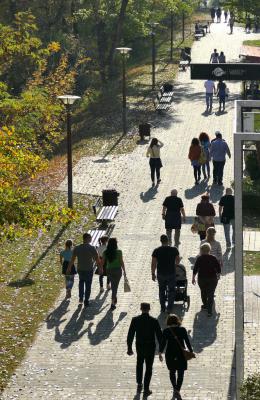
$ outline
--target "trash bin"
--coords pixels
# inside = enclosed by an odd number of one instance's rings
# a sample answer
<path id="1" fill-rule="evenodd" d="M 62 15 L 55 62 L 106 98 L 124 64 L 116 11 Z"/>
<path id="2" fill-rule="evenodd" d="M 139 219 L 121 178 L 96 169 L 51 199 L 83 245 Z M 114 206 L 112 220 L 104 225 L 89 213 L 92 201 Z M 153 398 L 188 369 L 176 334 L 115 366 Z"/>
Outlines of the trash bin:
<path id="1" fill-rule="evenodd" d="M 173 89 L 173 85 L 169 83 L 165 83 L 163 86 L 164 90 L 164 92 L 171 92 Z"/>
<path id="2" fill-rule="evenodd" d="M 103 206 L 117 206 L 118 204 L 118 199 L 119 193 L 114 189 L 105 189 L 107 190 L 103 190 L 102 193 Z"/>
<path id="3" fill-rule="evenodd" d="M 151 125 L 148 123 L 141 123 L 143 124 L 139 124 L 139 133 L 141 140 L 144 140 L 145 135 L 146 136 L 150 136 L 151 129 Z"/>

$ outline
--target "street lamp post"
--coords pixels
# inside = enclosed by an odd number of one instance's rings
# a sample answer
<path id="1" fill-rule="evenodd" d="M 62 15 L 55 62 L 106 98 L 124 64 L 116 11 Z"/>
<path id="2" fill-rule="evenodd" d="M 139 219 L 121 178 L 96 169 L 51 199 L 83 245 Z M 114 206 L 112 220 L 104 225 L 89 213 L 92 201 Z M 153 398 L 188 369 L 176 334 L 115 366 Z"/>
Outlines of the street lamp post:
<path id="1" fill-rule="evenodd" d="M 155 40 L 155 29 L 158 24 L 159 26 L 159 23 L 153 22 L 154 23 L 150 23 L 151 28 L 152 48 L 152 88 L 154 91 L 155 87 L 155 77 L 156 57 Z"/>
<path id="2" fill-rule="evenodd" d="M 72 175 L 72 150 L 71 129 L 71 107 L 76 100 L 81 98 L 79 96 L 67 95 L 58 96 L 58 98 L 62 101 L 66 108 L 67 116 L 67 165 L 68 187 L 68 206 L 69 208 L 73 208 L 73 196 Z"/>
<path id="3" fill-rule="evenodd" d="M 126 57 L 132 49 L 127 47 L 119 47 L 115 49 L 118 51 L 119 51 L 122 56 L 122 116 L 123 134 L 125 135 L 127 132 L 126 110 Z"/>

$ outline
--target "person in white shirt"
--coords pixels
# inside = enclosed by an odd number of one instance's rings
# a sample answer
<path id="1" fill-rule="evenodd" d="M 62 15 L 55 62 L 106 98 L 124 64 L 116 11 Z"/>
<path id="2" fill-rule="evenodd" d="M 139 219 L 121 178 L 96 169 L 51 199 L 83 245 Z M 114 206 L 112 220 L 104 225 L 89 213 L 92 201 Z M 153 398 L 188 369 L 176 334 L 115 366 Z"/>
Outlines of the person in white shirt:
<path id="1" fill-rule="evenodd" d="M 210 60 L 209 62 L 213 64 L 213 63 L 216 64 L 214 63 L 219 63 L 218 56 L 219 58 L 219 52 L 218 54 L 217 49 L 214 49 L 214 51 L 211 55 Z"/>
<path id="2" fill-rule="evenodd" d="M 214 96 L 212 95 L 216 93 L 216 89 L 214 81 L 210 79 L 208 79 L 204 84 L 204 86 L 206 90 L 206 103 L 207 111 L 212 110 L 213 97 Z"/>
<path id="3" fill-rule="evenodd" d="M 214 227 L 209 227 L 206 232 L 206 237 L 203 241 L 202 239 L 200 246 L 201 245 L 205 243 L 209 243 L 211 247 L 211 249 L 210 254 L 216 257 L 220 265 L 221 269 L 223 268 L 223 258 L 221 246 L 220 242 L 218 242 L 215 238 L 216 231 Z"/>
<path id="4" fill-rule="evenodd" d="M 160 170 L 162 166 L 162 164 L 160 156 L 160 149 L 163 145 L 163 143 L 156 138 L 153 138 L 148 148 L 146 153 L 147 157 L 150 157 L 149 163 L 150 165 L 151 174 L 152 186 L 155 186 L 155 173 L 156 171 L 157 183 L 158 185 L 161 181 L 160 176 Z"/>

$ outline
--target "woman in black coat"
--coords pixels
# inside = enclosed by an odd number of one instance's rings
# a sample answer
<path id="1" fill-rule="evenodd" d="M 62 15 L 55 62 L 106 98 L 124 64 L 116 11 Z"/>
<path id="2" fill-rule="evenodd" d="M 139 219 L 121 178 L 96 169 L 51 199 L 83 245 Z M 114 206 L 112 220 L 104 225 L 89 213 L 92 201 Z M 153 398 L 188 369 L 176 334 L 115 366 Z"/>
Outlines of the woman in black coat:
<path id="1" fill-rule="evenodd" d="M 174 398 L 181 400 L 180 390 L 183 382 L 184 374 L 185 370 L 187 370 L 187 362 L 184 356 L 182 348 L 185 349 L 185 344 L 190 352 L 193 352 L 192 347 L 190 343 L 186 329 L 183 327 L 181 327 L 181 321 L 177 315 L 172 314 L 168 316 L 167 321 L 167 328 L 163 332 L 163 337 L 160 346 L 159 351 L 159 355 L 160 361 L 163 361 L 162 353 L 166 347 L 165 357 L 167 368 L 169 369 L 170 377 L 174 392 Z M 177 374 L 177 381 L 176 378 L 176 372 Z M 175 335 L 177 338 L 176 340 Z"/>

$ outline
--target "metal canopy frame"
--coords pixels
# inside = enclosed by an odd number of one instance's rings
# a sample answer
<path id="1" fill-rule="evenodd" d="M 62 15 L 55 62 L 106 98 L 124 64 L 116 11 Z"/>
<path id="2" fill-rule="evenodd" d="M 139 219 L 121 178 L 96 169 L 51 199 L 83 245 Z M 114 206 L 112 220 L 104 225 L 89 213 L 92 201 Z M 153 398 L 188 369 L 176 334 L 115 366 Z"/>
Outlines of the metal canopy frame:
<path id="1" fill-rule="evenodd" d="M 240 400 L 240 387 L 244 377 L 244 288 L 243 253 L 243 231 L 242 208 L 242 193 L 243 171 L 243 141 L 260 141 L 260 133 L 251 132 L 242 132 L 243 128 L 243 112 L 249 109 L 260 107 L 260 100 L 239 100 L 235 102 L 234 140 L 234 182 L 235 204 L 235 288 L 235 343 L 236 365 L 236 399 Z"/>

